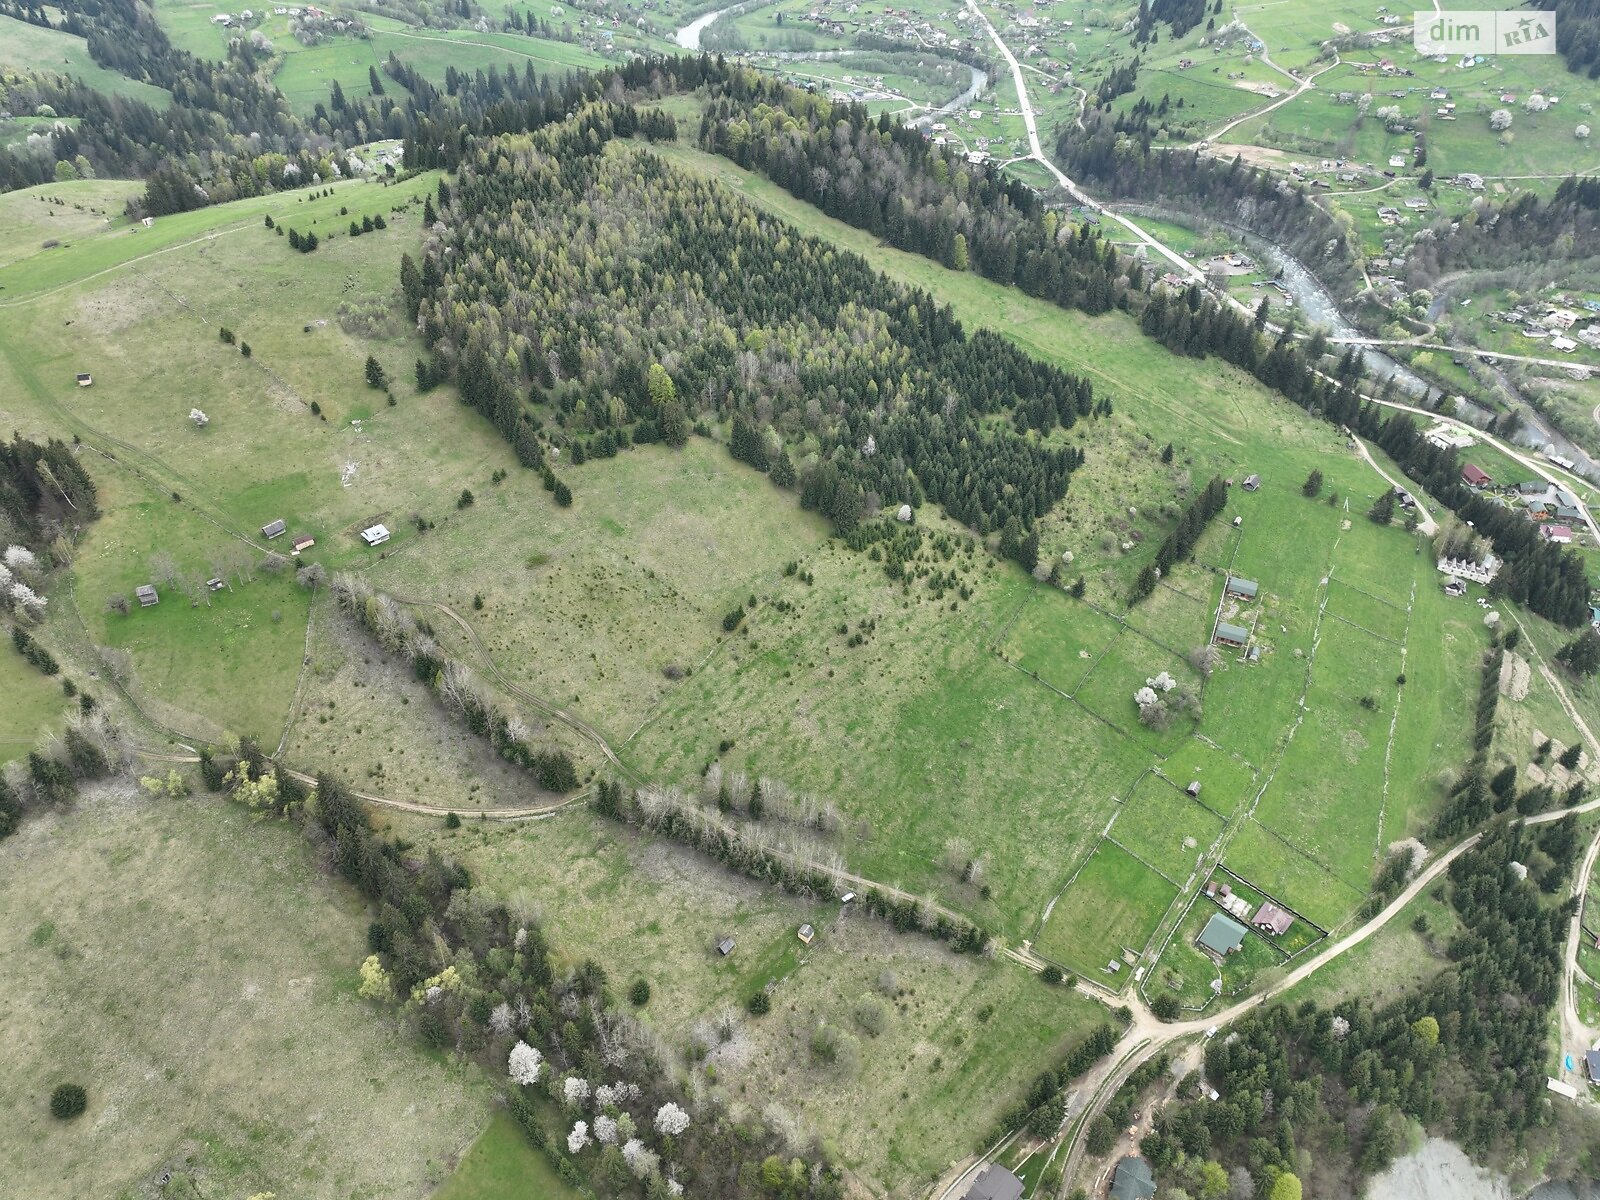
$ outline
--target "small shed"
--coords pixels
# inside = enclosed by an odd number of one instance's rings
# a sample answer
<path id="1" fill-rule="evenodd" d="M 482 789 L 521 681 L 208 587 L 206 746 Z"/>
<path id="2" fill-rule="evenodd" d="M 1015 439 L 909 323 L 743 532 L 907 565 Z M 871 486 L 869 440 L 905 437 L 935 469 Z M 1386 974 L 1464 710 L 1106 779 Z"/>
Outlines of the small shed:
<path id="1" fill-rule="evenodd" d="M 1468 589 L 1466 583 L 1458 577 L 1451 577 L 1444 586 L 1444 595 L 1451 597 L 1459 597 L 1466 594 Z"/>
<path id="2" fill-rule="evenodd" d="M 1129 1155 L 1118 1162 L 1109 1193 L 1112 1200 L 1149 1200 L 1156 1194 L 1156 1185 L 1150 1164 L 1141 1157 Z"/>
<path id="3" fill-rule="evenodd" d="M 159 596 L 153 585 L 146 584 L 135 587 L 135 594 L 141 607 L 150 607 L 159 603 Z"/>
<path id="4" fill-rule="evenodd" d="M 214 592 L 222 590 L 226 585 L 225 580 L 220 577 L 212 577 L 206 581 L 206 585 L 210 591 Z"/>
<path id="5" fill-rule="evenodd" d="M 286 531 L 286 522 L 281 519 L 276 519 L 263 526 L 261 530 L 262 534 L 266 539 L 271 540 L 283 535 Z"/>
<path id="6" fill-rule="evenodd" d="M 1229 575 L 1226 584 L 1226 593 L 1233 597 L 1252 600 L 1256 598 L 1260 587 L 1257 582 Z"/>
<path id="7" fill-rule="evenodd" d="M 797 933 L 798 939 L 804 944 L 809 945 L 814 940 L 815 934 L 813 926 L 808 923 L 800 925 Z"/>
<path id="8" fill-rule="evenodd" d="M 1239 950 L 1247 931 L 1243 925 L 1223 913 L 1214 913 L 1204 927 L 1197 940 L 1199 947 L 1220 958 Z"/>
<path id="9" fill-rule="evenodd" d="M 1252 492 L 1259 490 L 1261 483 L 1260 475 L 1252 473 L 1245 478 L 1242 484 L 1244 490 Z"/>
<path id="10" fill-rule="evenodd" d="M 1262 904 L 1252 923 L 1260 930 L 1280 937 L 1287 933 L 1293 923 L 1293 915 L 1269 900 Z"/>
<path id="11" fill-rule="evenodd" d="M 1202 784 L 1196 780 L 1189 783 L 1185 789 L 1186 794 L 1192 798 L 1198 798 L 1201 792 Z"/>
<path id="12" fill-rule="evenodd" d="M 363 530 L 360 535 L 363 541 L 369 546 L 376 546 L 388 541 L 391 535 L 386 526 L 380 523 Z"/>
<path id="13" fill-rule="evenodd" d="M 91 386 L 93 381 L 90 373 L 85 372 L 76 374 L 76 382 L 78 387 L 87 387 Z"/>
<path id="14" fill-rule="evenodd" d="M 298 555 L 304 550 L 311 548 L 315 545 L 315 539 L 311 536 L 302 534 L 295 537 L 292 541 L 291 545 L 293 554 Z"/>
<path id="15" fill-rule="evenodd" d="M 852 891 L 847 891 L 840 897 L 841 903 L 847 904 L 855 900 L 857 895 Z"/>
<path id="16" fill-rule="evenodd" d="M 717 951 L 719 955 L 725 957 L 731 954 L 735 948 L 736 944 L 735 940 L 730 937 L 721 940 L 717 945 Z"/>
<path id="17" fill-rule="evenodd" d="M 1214 640 L 1222 644 L 1242 649 L 1249 642 L 1249 633 L 1245 628 L 1225 622 L 1219 622 L 1217 626 Z"/>
<path id="18" fill-rule="evenodd" d="M 1600 1085 L 1600 1050 L 1590 1050 L 1586 1052 L 1585 1059 L 1589 1082 L 1593 1085 Z"/>

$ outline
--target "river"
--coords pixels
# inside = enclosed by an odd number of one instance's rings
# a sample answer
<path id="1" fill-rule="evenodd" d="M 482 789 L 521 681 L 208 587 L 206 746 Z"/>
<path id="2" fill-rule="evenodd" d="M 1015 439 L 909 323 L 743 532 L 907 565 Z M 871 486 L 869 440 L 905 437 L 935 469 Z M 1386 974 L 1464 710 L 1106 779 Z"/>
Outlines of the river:
<path id="1" fill-rule="evenodd" d="M 919 125 L 933 121 L 967 107 L 989 87 L 988 73 L 964 63 L 970 72 L 968 89 L 940 106 L 916 117 L 908 124 Z M 691 51 L 700 51 L 703 32 L 725 14 L 740 11 L 745 5 L 735 4 L 700 16 L 674 33 L 673 41 L 681 48 Z M 820 51 L 771 51 L 749 52 L 753 56 L 768 57 L 780 62 L 811 61 L 833 61 L 859 52 L 846 48 Z"/>

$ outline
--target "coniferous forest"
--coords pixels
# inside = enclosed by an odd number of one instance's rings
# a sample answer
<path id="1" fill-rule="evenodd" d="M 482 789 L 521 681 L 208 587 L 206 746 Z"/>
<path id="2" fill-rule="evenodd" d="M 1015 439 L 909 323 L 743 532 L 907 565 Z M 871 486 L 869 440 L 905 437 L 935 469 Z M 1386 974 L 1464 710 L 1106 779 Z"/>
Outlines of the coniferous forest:
<path id="1" fill-rule="evenodd" d="M 440 219 L 446 226 L 409 279 L 432 360 L 422 366 L 429 375 L 455 374 L 464 400 L 493 420 L 527 465 L 546 465 L 541 443 L 554 443 L 563 463 L 611 453 L 633 441 L 684 442 L 692 419 L 729 423 L 734 455 L 791 486 L 844 533 L 882 508 L 933 500 L 978 532 L 1000 532 L 1020 555 L 1034 521 L 1062 499 L 1083 451 L 1048 444 L 1040 437 L 1109 409 L 1085 380 L 1035 361 L 992 332 L 969 333 L 931 296 L 892 284 L 857 257 L 805 236 L 749 207 L 717 184 L 675 170 L 647 152 L 607 148 L 609 139 L 634 131 L 635 117 L 627 107 L 595 104 L 558 128 L 476 144 L 441 197 Z M 559 429 L 540 429 L 531 402 L 553 408 Z M 797 478 L 790 457 L 802 448 L 818 462 Z"/>

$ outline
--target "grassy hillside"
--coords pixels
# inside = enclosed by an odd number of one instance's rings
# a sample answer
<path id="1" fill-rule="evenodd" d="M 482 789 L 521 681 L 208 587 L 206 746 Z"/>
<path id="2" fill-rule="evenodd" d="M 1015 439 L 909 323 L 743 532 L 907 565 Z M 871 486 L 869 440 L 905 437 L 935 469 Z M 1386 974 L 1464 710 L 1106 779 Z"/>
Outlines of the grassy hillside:
<path id="1" fill-rule="evenodd" d="M 39 27 L 9 16 L 0 16 L 0 66 L 44 72 L 57 72 L 77 77 L 93 88 L 115 95 L 125 96 L 159 108 L 165 107 L 171 97 L 166 91 L 100 66 L 89 55 L 85 39 L 57 30 Z"/>
<path id="2" fill-rule="evenodd" d="M 0 950 L 16 968 L 0 1009 L 0 1114 L 12 1133 L 0 1148 L 0 1171 L 10 1190 L 36 1196 L 144 1196 L 164 1169 L 197 1195 L 244 1196 L 263 1190 L 308 1197 L 425 1196 L 485 1119 L 484 1095 L 474 1075 L 415 1050 L 408 1033 L 355 998 L 356 968 L 366 951 L 361 909 L 314 864 L 295 830 L 260 825 L 214 798 L 154 801 L 109 789 L 86 795 L 72 813 L 33 819 L 0 846 Z M 47 1095 L 60 1081 L 79 1081 L 89 1092 L 89 1111 L 69 1124 L 50 1118 Z"/>

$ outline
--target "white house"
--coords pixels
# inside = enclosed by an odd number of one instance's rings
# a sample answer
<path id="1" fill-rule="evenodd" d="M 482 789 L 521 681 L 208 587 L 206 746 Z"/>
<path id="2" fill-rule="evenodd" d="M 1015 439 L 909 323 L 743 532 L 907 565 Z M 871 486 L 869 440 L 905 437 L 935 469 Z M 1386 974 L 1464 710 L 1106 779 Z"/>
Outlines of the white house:
<path id="1" fill-rule="evenodd" d="M 380 523 L 363 530 L 360 535 L 363 541 L 369 546 L 376 546 L 388 541 L 392 535 L 386 526 Z"/>
<path id="2" fill-rule="evenodd" d="M 1501 562 L 1493 554 L 1487 554 L 1481 563 L 1463 559 L 1442 557 L 1437 560 L 1437 569 L 1448 576 L 1472 581 L 1484 585 L 1489 584 L 1497 573 Z"/>

